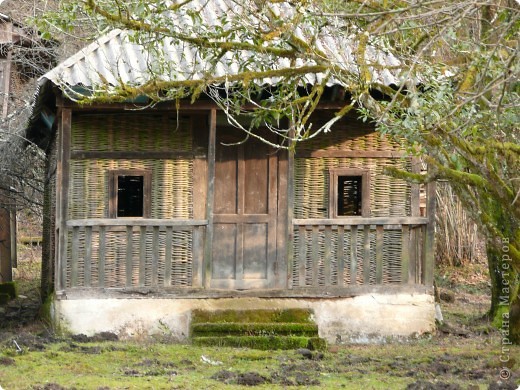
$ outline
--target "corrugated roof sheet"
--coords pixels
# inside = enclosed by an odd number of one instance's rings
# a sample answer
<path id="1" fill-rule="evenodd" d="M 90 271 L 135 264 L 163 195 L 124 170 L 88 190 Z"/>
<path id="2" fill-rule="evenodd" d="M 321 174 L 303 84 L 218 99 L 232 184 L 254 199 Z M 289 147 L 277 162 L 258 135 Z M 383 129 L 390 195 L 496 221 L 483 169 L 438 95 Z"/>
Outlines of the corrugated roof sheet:
<path id="1" fill-rule="evenodd" d="M 177 80 L 200 79 L 210 75 L 216 77 L 239 73 L 239 65 L 235 56 L 240 56 L 240 61 L 243 65 L 249 58 L 254 66 L 261 64 L 263 68 L 281 69 L 291 66 L 289 59 L 274 59 L 271 55 L 241 51 L 237 53 L 226 53 L 218 62 L 215 67 L 211 68 L 209 62 L 202 59 L 198 49 L 185 43 L 165 39 L 160 42 L 156 48 L 164 56 L 164 60 L 158 55 L 146 50 L 141 45 L 131 42 L 129 32 L 117 29 L 97 40 L 63 62 L 42 77 L 41 83 L 49 80 L 63 88 L 78 86 L 107 89 L 120 83 L 138 85 L 150 80 L 154 76 L 162 80 Z M 315 48 L 324 53 L 325 57 L 340 69 L 356 73 L 357 69 L 355 46 L 353 39 L 345 39 L 342 34 L 335 34 L 333 26 L 327 26 L 319 30 L 310 23 L 304 23 L 293 32 L 299 37 L 305 40 L 315 42 Z M 209 29 L 222 23 L 221 15 L 238 15 L 245 10 L 233 0 L 196 0 L 187 5 L 193 10 L 202 10 L 199 14 L 203 25 Z M 388 85 L 400 83 L 394 70 L 401 63 L 392 55 L 368 46 L 365 53 L 365 62 L 378 65 L 370 68 L 372 80 Z M 188 26 L 193 22 L 189 14 L 171 14 L 172 26 Z M 287 17 L 294 12 L 294 6 L 287 3 L 274 4 L 277 12 Z M 317 65 L 310 55 L 308 59 L 298 59 L 294 65 L 298 66 Z M 323 75 L 307 75 L 306 81 L 310 84 L 321 82 Z M 279 80 L 270 78 L 258 81 L 262 84 L 275 84 Z M 327 84 L 336 84 L 333 79 Z"/>

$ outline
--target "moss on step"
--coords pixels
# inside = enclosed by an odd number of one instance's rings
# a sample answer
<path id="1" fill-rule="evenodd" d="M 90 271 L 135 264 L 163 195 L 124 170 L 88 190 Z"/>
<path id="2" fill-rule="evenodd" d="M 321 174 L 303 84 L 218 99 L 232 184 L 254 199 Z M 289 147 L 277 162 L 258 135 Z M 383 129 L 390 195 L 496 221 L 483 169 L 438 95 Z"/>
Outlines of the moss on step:
<path id="1" fill-rule="evenodd" d="M 222 336 L 233 335 L 256 336 L 286 335 L 305 336 L 318 336 L 318 328 L 316 324 L 308 323 L 196 323 L 192 325 L 192 336 Z"/>
<path id="2" fill-rule="evenodd" d="M 272 310 L 263 309 L 259 310 L 228 310 L 212 311 L 194 310 L 192 313 L 192 324 L 199 323 L 267 323 L 271 322 L 278 323 L 312 323 L 311 319 L 312 311 L 307 309 L 298 309 Z"/>
<path id="3" fill-rule="evenodd" d="M 193 338 L 193 344 L 200 346 L 216 346 L 237 347 L 250 348 L 262 350 L 279 350 L 305 348 L 313 350 L 326 350 L 326 341 L 317 337 L 289 336 L 225 336 L 223 337 L 197 337 Z"/>

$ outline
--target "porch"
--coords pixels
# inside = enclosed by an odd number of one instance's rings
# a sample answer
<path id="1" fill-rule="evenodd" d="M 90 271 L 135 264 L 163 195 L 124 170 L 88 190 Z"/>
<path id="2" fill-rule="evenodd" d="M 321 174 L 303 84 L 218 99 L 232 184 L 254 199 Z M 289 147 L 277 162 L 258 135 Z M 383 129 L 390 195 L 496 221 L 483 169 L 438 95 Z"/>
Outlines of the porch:
<path id="1" fill-rule="evenodd" d="M 348 297 L 370 292 L 430 291 L 433 279 L 433 255 L 430 249 L 434 234 L 427 217 L 383 217 L 367 218 L 352 217 L 339 219 L 293 219 L 286 264 L 274 263 L 275 272 L 286 284 L 269 289 L 211 289 L 211 271 L 207 238 L 207 220 L 117 219 L 84 219 L 67 221 L 65 239 L 66 253 L 59 257 L 65 264 L 57 264 L 57 295 L 71 298 L 76 295 L 81 296 L 86 293 L 91 297 L 139 296 L 196 298 L 241 296 L 258 297 Z"/>

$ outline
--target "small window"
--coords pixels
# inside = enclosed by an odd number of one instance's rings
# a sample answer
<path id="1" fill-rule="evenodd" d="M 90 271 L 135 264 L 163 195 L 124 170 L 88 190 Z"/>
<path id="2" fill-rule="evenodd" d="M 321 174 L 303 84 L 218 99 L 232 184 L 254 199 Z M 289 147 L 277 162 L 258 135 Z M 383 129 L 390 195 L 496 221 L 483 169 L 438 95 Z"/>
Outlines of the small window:
<path id="1" fill-rule="evenodd" d="M 329 210 L 331 218 L 358 216 L 368 217 L 370 213 L 369 207 L 370 203 L 369 196 L 369 176 L 368 171 L 355 169 L 333 169 L 329 171 L 330 177 Z"/>
<path id="2" fill-rule="evenodd" d="M 111 218 L 121 218 L 136 217 L 149 218 L 150 212 L 150 198 L 151 176 L 148 171 L 132 170 L 122 170 L 118 171 L 111 171 L 110 176 L 110 196 L 109 213 Z"/>

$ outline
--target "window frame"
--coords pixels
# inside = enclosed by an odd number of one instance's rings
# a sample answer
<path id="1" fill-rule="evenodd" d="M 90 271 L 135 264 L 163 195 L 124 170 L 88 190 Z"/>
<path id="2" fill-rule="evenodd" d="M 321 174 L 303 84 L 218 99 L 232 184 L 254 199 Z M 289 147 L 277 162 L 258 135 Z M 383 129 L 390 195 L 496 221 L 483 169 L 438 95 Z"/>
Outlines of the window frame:
<path id="1" fill-rule="evenodd" d="M 329 171 L 329 218 L 349 218 L 354 217 L 365 218 L 370 217 L 370 171 L 365 169 L 347 168 L 331 168 Z M 361 177 L 361 215 L 338 215 L 338 181 L 340 176 L 356 176 Z"/>
<path id="2" fill-rule="evenodd" d="M 123 219 L 140 218 L 150 218 L 151 212 L 151 173 L 149 170 L 135 169 L 118 169 L 118 170 L 109 170 L 109 218 L 119 218 Z M 143 176 L 143 216 L 138 216 L 126 217 L 117 215 L 118 207 L 118 178 L 121 176 Z"/>

